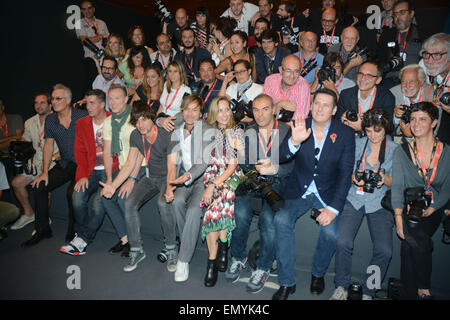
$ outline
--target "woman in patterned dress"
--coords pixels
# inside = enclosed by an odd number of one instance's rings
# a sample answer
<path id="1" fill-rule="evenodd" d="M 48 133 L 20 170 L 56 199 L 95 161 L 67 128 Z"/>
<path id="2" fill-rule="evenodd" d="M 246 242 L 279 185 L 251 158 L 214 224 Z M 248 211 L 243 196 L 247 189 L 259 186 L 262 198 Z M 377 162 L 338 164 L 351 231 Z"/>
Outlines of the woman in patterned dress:
<path id="1" fill-rule="evenodd" d="M 216 129 L 215 145 L 211 153 L 211 159 L 208 167 L 205 171 L 204 178 L 205 191 L 202 198 L 202 204 L 205 209 L 202 227 L 202 240 L 206 239 L 209 255 L 204 285 L 210 287 L 215 285 L 218 271 L 225 271 L 227 267 L 228 246 L 231 239 L 231 232 L 235 227 L 234 209 L 235 195 L 234 191 L 237 186 L 232 182 L 239 181 L 238 177 L 242 178 L 243 175 L 238 164 L 237 155 L 237 150 L 243 150 L 243 130 L 235 124 L 229 100 L 225 97 L 217 97 L 211 103 L 208 115 L 207 122 Z"/>

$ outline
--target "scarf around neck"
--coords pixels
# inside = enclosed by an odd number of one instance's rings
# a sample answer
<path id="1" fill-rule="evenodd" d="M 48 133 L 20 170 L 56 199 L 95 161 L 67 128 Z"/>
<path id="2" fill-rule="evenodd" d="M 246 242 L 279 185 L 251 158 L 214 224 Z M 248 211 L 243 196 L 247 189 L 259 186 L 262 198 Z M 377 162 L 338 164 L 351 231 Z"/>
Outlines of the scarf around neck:
<path id="1" fill-rule="evenodd" d="M 111 117 L 112 136 L 111 143 L 111 152 L 112 156 L 118 155 L 121 151 L 120 142 L 120 133 L 121 129 L 126 122 L 130 113 L 131 109 L 130 105 L 127 104 L 125 111 L 120 114 L 112 114 Z"/>

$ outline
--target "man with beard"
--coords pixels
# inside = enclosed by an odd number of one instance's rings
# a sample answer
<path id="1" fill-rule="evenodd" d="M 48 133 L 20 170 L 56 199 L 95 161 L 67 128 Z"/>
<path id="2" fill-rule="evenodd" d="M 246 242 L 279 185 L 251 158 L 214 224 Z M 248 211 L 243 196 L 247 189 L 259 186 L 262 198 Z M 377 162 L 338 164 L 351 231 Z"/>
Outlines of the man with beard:
<path id="1" fill-rule="evenodd" d="M 229 0 L 229 7 L 220 17 L 230 17 L 235 19 L 237 23 L 237 26 L 235 30 L 239 30 L 243 31 L 248 34 L 249 28 L 249 23 L 254 15 L 258 12 L 258 6 L 248 2 L 244 2 L 243 0 Z"/>
<path id="2" fill-rule="evenodd" d="M 292 1 L 282 1 L 278 8 L 277 14 L 282 22 L 281 26 L 281 30 L 282 44 L 286 46 L 292 53 L 298 51 L 298 42 L 300 33 L 305 30 L 306 26 L 306 20 L 304 16 L 296 13 L 296 3 Z"/>
<path id="3" fill-rule="evenodd" d="M 256 49 L 261 46 L 261 36 L 264 31 L 270 29 L 270 23 L 267 19 L 263 18 L 258 18 L 255 23 L 255 27 L 253 31 L 253 35 L 249 36 L 248 39 L 248 45 L 250 52 L 255 53 Z"/>
<path id="4" fill-rule="evenodd" d="M 175 20 L 169 23 L 164 22 L 162 30 L 162 33 L 167 34 L 171 38 L 172 42 L 172 46 L 178 51 L 182 45 L 181 38 L 181 31 L 189 27 L 193 22 L 187 15 L 186 9 L 182 8 L 178 8 L 175 13 Z"/>
<path id="5" fill-rule="evenodd" d="M 337 16 L 337 11 L 333 8 L 329 8 L 322 11 L 321 23 L 320 27 L 313 27 L 313 31 L 317 34 L 319 41 L 318 40 L 319 53 L 326 55 L 329 48 L 333 45 L 340 43 L 340 37 L 342 32 L 342 28 L 340 24 L 338 24 L 339 20 Z"/>
<path id="6" fill-rule="evenodd" d="M 201 59 L 206 58 L 211 58 L 211 54 L 206 50 L 200 47 L 195 47 L 195 35 L 193 29 L 187 28 L 182 30 L 181 35 L 182 44 L 184 48 L 183 50 L 177 53 L 174 59 L 181 61 L 184 66 L 189 82 L 189 86 L 191 89 L 195 86 L 196 82 L 200 80 L 199 69 L 199 63 Z"/>
<path id="7" fill-rule="evenodd" d="M 259 0 L 258 3 L 259 10 L 252 18 L 250 24 L 251 22 L 250 30 L 249 28 L 249 33 L 252 34 L 252 27 L 254 27 L 256 22 L 259 18 L 265 18 L 268 22 L 269 20 L 269 29 L 275 30 L 276 31 L 280 31 L 281 29 L 281 22 L 278 17 L 276 13 L 272 11 L 273 7 L 273 1 L 271 0 Z"/>
<path id="8" fill-rule="evenodd" d="M 384 30 L 380 37 L 378 49 L 378 55 L 381 61 L 387 63 L 391 60 L 393 56 L 400 56 L 402 60 L 403 65 L 415 64 L 419 62 L 420 58 L 421 40 L 417 26 L 412 23 L 415 15 L 415 9 L 411 2 L 407 0 L 401 0 L 396 3 L 393 9 L 393 15 L 395 26 L 395 28 L 387 29 Z M 394 68 L 393 70 L 388 70 L 383 83 L 386 87 L 390 88 L 399 83 L 398 82 L 398 68 Z"/>
<path id="9" fill-rule="evenodd" d="M 437 135 L 440 140 L 447 143 L 450 143 L 450 130 L 447 129 L 450 124 L 450 105 L 445 105 L 439 101 L 442 96 L 450 91 L 450 59 L 449 55 L 450 47 L 450 34 L 438 33 L 428 38 L 423 44 L 421 52 L 422 59 L 419 63 L 424 69 L 427 76 L 426 83 L 430 84 L 432 94 L 429 98 L 430 101 L 434 101 L 439 106 L 440 120 L 440 128 Z"/>

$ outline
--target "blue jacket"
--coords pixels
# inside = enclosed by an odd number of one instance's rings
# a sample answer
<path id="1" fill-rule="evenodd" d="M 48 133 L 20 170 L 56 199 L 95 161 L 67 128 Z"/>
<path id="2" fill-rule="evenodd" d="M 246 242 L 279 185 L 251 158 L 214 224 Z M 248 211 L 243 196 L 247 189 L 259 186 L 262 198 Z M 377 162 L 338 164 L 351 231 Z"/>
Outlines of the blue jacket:
<path id="1" fill-rule="evenodd" d="M 269 73 L 265 62 L 265 54 L 262 48 L 258 48 L 255 52 L 255 56 L 257 75 L 257 84 L 264 84 L 266 77 L 270 75 L 270 74 L 279 73 L 279 67 L 281 66 L 283 58 L 289 55 L 290 51 L 283 47 L 277 47 L 272 73 Z"/>
<path id="2" fill-rule="evenodd" d="M 281 193 L 285 199 L 298 199 L 305 193 L 314 178 L 321 199 L 329 206 L 341 212 L 343 209 L 346 198 L 351 185 L 353 168 L 355 157 L 355 142 L 354 131 L 349 127 L 336 120 L 332 119 L 330 128 L 324 142 L 317 168 L 315 170 L 315 150 L 313 132 L 307 140 L 302 143 L 298 151 L 294 155 L 289 148 L 288 141 L 291 137 L 291 132 L 289 132 L 280 147 L 280 163 L 295 157 L 294 167 L 290 175 L 282 181 L 281 189 Z M 306 119 L 306 127 L 311 129 L 311 124 L 312 118 Z"/>

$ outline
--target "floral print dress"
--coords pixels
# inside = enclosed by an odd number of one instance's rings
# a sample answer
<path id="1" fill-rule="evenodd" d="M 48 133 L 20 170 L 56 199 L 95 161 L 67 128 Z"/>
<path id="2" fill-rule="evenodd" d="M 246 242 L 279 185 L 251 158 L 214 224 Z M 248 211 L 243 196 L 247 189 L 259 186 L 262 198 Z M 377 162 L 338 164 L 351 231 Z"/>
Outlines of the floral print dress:
<path id="1" fill-rule="evenodd" d="M 227 239 L 229 243 L 231 239 L 231 233 L 235 226 L 234 210 L 235 198 L 235 191 L 226 183 L 236 174 L 243 179 L 243 173 L 238 164 L 233 175 L 231 175 L 222 185 L 217 186 L 213 193 L 211 204 L 205 209 L 202 226 L 202 239 L 203 241 L 208 233 L 221 230 L 227 230 Z M 227 169 L 228 165 L 232 159 L 237 158 L 237 152 L 230 144 L 223 129 L 217 129 L 216 134 L 216 144 L 211 153 L 211 160 L 204 174 L 204 182 L 205 188 L 211 183 Z M 239 127 L 230 128 L 229 136 L 234 137 L 238 137 L 242 143 L 244 134 L 243 130 Z"/>

